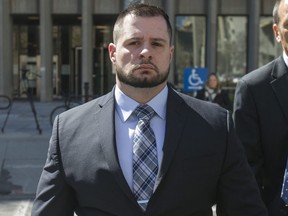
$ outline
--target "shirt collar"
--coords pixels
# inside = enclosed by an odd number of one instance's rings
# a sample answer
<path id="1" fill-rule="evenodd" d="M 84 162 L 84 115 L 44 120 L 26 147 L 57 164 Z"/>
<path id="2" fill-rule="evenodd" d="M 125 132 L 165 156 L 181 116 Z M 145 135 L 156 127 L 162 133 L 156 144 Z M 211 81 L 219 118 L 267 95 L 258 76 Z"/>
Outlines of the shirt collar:
<path id="1" fill-rule="evenodd" d="M 288 57 L 286 53 L 285 52 L 284 50 L 283 52 L 283 58 L 286 66 L 288 67 Z"/>
<path id="2" fill-rule="evenodd" d="M 121 91 L 117 85 L 116 84 L 115 91 L 116 111 L 123 122 L 124 122 L 130 117 L 134 110 L 138 105 L 139 103 L 134 100 L 126 95 Z M 167 86 L 164 87 L 162 91 L 147 103 L 150 107 L 152 107 L 159 117 L 163 119 L 166 119 L 166 106 L 168 94 L 168 90 Z"/>

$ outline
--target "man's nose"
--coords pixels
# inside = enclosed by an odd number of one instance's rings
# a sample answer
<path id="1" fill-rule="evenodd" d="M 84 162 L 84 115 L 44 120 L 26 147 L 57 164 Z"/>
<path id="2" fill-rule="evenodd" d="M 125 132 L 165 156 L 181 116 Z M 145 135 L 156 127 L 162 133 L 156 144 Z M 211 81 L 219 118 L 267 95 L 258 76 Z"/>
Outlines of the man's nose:
<path id="1" fill-rule="evenodd" d="M 152 56 L 151 55 L 151 47 L 147 45 L 143 45 L 142 50 L 141 48 L 140 56 L 143 58 L 149 58 L 149 60 Z"/>

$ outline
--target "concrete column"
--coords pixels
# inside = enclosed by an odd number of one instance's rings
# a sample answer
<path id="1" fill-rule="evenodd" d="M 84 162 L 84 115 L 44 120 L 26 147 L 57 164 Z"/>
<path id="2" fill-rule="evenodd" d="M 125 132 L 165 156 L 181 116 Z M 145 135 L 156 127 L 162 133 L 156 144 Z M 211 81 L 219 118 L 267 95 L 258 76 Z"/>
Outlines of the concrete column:
<path id="1" fill-rule="evenodd" d="M 92 91 L 93 87 L 92 85 L 93 65 L 93 48 L 94 48 L 92 35 L 93 37 L 93 21 L 92 17 L 93 11 L 93 1 L 91 0 L 83 0 L 82 3 L 82 95 L 84 95 L 85 91 L 84 92 L 85 85 L 89 84 L 88 85 L 89 89 L 88 90 L 88 94 L 92 95 Z"/>
<path id="2" fill-rule="evenodd" d="M 52 19 L 51 15 L 52 9 L 52 1 L 50 0 L 40 0 L 40 55 L 41 59 L 40 68 L 41 81 L 40 100 L 45 102 L 46 101 L 52 101 L 53 91 L 52 79 L 53 77 L 53 56 L 52 58 L 53 53 L 52 32 Z"/>
<path id="3" fill-rule="evenodd" d="M 207 0 L 208 4 L 207 5 L 207 22 L 206 27 L 207 31 L 206 38 L 207 42 L 206 43 L 206 65 L 208 68 L 209 72 L 216 72 L 216 63 L 217 43 L 217 16 L 218 0 Z"/>
<path id="4" fill-rule="evenodd" d="M 1 0 L 0 3 L 0 94 L 3 94 L 8 96 L 11 97 L 13 96 L 13 84 L 12 55 L 12 42 L 11 37 L 12 39 L 12 22 L 10 16 L 10 0 Z"/>
<path id="5" fill-rule="evenodd" d="M 247 72 L 249 72 L 257 68 L 258 67 L 259 59 L 259 33 L 260 13 L 260 0 L 248 0 L 249 15 L 248 26 L 248 40 L 247 61 Z"/>

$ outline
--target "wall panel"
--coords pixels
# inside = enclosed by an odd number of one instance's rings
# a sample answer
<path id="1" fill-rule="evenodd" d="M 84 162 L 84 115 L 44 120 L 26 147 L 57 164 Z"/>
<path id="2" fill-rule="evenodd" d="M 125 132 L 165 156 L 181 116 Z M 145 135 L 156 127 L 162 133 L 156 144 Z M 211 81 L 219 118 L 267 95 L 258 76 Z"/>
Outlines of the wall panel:
<path id="1" fill-rule="evenodd" d="M 192 14 L 196 15 L 199 14 L 205 14 L 206 12 L 206 1 L 194 0 L 178 0 L 180 1 L 176 1 L 176 8 L 175 13 L 178 14 Z"/>
<path id="2" fill-rule="evenodd" d="M 120 9 L 120 5 L 121 1 L 117 0 L 94 0 L 94 14 L 115 14 L 119 13 Z"/>
<path id="3" fill-rule="evenodd" d="M 272 16 L 272 13 L 274 5 L 274 1 L 268 0 L 262 0 L 261 3 L 262 4 L 261 11 L 261 15 L 265 15 Z"/>
<path id="4" fill-rule="evenodd" d="M 53 0 L 52 13 L 55 14 L 77 14 L 81 13 L 81 0 Z"/>
<path id="5" fill-rule="evenodd" d="M 39 1 L 37 0 L 11 0 L 11 13 L 14 14 L 34 14 L 38 13 L 39 9 Z"/>
<path id="6" fill-rule="evenodd" d="M 248 14 L 248 10 L 247 5 L 248 7 L 248 1 L 252 1 L 250 0 L 219 0 L 219 14 L 228 14 L 239 15 L 243 15 Z"/>

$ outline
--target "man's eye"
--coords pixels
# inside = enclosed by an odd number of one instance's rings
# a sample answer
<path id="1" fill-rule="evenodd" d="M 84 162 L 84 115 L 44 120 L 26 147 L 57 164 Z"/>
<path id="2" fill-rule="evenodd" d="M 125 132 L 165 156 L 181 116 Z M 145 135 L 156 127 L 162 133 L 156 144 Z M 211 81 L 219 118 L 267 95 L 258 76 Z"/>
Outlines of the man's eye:
<path id="1" fill-rule="evenodd" d="M 139 42 L 137 41 L 133 41 L 128 44 L 130 45 L 139 45 Z"/>
<path id="2" fill-rule="evenodd" d="M 163 45 L 161 43 L 155 42 L 151 44 L 154 46 L 162 47 Z"/>

